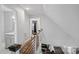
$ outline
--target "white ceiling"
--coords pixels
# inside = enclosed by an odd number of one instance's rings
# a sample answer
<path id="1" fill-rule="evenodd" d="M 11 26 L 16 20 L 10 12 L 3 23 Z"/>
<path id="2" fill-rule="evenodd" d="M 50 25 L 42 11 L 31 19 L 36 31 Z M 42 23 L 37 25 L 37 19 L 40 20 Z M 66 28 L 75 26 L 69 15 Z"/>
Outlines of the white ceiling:
<path id="1" fill-rule="evenodd" d="M 12 9 L 18 8 L 22 8 L 22 9 L 26 10 L 27 13 L 31 15 L 39 15 L 43 14 L 43 8 L 41 7 L 44 7 L 40 4 L 20 4 L 22 5 L 18 4 L 13 4 L 9 5 L 11 4 L 6 4 L 5 6 Z M 25 9 L 28 8 L 29 8 L 29 10 Z"/>

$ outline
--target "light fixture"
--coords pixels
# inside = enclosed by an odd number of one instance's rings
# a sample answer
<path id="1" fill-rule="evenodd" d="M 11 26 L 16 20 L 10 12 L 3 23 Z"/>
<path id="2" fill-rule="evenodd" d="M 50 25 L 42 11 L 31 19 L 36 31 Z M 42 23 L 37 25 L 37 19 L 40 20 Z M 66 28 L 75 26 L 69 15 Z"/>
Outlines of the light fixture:
<path id="1" fill-rule="evenodd" d="M 12 19 L 15 19 L 15 16 L 13 14 Z"/>
<path id="2" fill-rule="evenodd" d="M 26 8 L 27 11 L 31 9 L 30 8 Z"/>

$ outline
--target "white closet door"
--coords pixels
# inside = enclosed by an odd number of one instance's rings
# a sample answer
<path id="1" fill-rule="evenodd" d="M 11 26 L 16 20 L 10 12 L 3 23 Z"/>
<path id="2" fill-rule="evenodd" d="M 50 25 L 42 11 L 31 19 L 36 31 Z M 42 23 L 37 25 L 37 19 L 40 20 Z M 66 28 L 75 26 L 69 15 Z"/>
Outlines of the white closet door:
<path id="1" fill-rule="evenodd" d="M 11 45 L 15 43 L 16 35 L 16 31 L 15 26 L 16 24 L 14 15 L 12 11 L 4 11 L 4 32 L 5 44 L 5 48 L 7 48 Z"/>

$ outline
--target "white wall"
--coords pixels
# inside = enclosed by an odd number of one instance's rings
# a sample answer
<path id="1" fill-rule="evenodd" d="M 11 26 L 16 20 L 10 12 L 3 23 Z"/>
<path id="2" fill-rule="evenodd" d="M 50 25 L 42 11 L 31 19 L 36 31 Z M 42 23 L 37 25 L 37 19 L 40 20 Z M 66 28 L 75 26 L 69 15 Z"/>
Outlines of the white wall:
<path id="1" fill-rule="evenodd" d="M 17 18 L 17 37 L 18 43 L 22 43 L 27 37 L 28 36 L 28 32 L 27 21 L 26 22 L 27 18 L 26 20 L 27 16 L 25 16 L 24 10 L 20 8 L 17 8 L 16 11 L 17 16 L 16 14 Z M 25 17 L 26 17 L 26 18 L 25 19 Z"/>
<path id="2" fill-rule="evenodd" d="M 44 5 L 44 9 L 46 16 L 43 16 L 42 23 L 42 27 L 43 25 L 44 31 L 42 32 L 46 33 L 43 35 L 46 37 L 47 43 L 50 43 L 51 41 L 51 44 L 63 46 L 65 45 L 66 46 L 75 46 L 79 47 L 79 5 Z"/>
<path id="3" fill-rule="evenodd" d="M 3 13 L 1 5 L 0 6 L 0 52 L 1 54 L 5 46 L 4 37 L 4 24 Z"/>
<path id="4" fill-rule="evenodd" d="M 25 13 L 25 20 L 26 24 L 25 22 L 26 30 L 25 28 L 26 35 L 27 37 L 25 38 L 29 38 L 30 36 L 30 17 L 26 10 L 24 11 Z"/>
<path id="5" fill-rule="evenodd" d="M 78 42 L 77 44 L 74 40 L 73 42 L 74 39 L 61 29 L 60 26 L 56 25 L 53 21 L 49 20 L 51 19 L 46 16 L 42 16 L 44 17 L 41 17 L 41 19 L 42 25 L 41 23 L 43 30 L 41 34 L 42 38 L 42 40 L 45 44 L 46 43 L 53 45 L 60 46 L 76 46 L 77 45 L 78 47 Z"/>

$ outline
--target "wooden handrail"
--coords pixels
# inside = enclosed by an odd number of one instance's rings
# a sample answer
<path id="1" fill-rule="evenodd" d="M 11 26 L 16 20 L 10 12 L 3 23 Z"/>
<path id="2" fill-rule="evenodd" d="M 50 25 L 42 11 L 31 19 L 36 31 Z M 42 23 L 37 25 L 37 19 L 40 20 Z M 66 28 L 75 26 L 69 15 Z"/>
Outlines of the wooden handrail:
<path id="1" fill-rule="evenodd" d="M 20 53 L 24 54 L 28 54 L 29 52 L 29 54 L 33 52 L 33 45 L 35 36 L 33 37 L 27 41 L 23 43 L 22 47 L 21 45 Z"/>
<path id="2" fill-rule="evenodd" d="M 31 54 L 35 53 L 35 49 L 37 49 L 39 45 L 39 43 L 37 42 L 38 40 L 39 42 L 39 37 L 38 36 L 41 31 L 40 29 L 39 33 L 35 34 L 37 35 L 32 35 L 31 38 L 27 39 L 29 40 L 24 42 L 23 43 L 21 46 L 20 53 L 23 54 Z M 37 41 L 35 39 L 38 39 Z M 37 43 L 34 42 L 36 41 Z M 36 44 L 36 48 L 35 46 Z"/>

